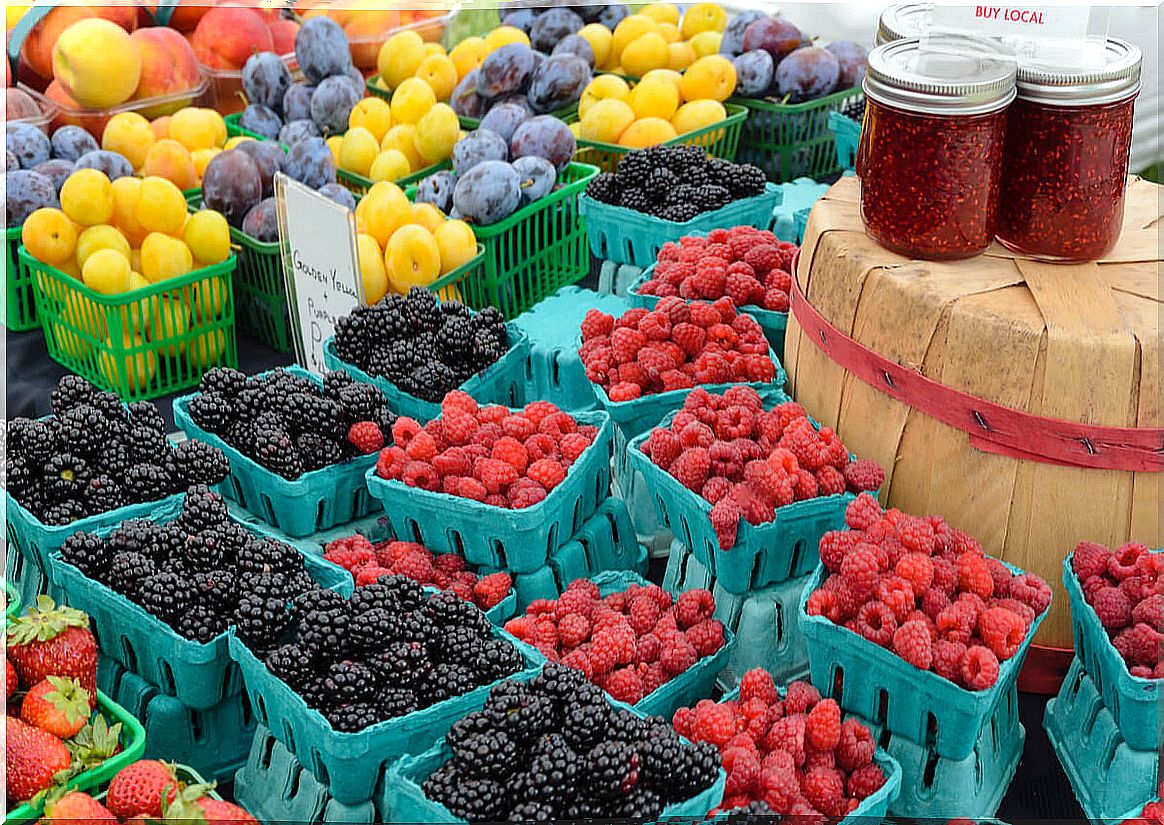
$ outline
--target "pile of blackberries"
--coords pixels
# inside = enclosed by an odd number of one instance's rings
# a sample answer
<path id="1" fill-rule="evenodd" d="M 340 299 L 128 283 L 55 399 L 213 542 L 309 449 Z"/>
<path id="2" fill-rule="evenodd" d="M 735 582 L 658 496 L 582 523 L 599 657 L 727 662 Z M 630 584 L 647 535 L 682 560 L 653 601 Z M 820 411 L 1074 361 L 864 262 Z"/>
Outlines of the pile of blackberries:
<path id="1" fill-rule="evenodd" d="M 719 209 L 734 201 L 762 194 L 766 185 L 766 178 L 762 169 L 750 164 L 738 164 L 708 156 L 699 146 L 657 146 L 629 152 L 620 162 L 616 173 L 601 173 L 588 184 L 586 194 L 597 201 L 630 209 L 670 221 L 684 223 L 703 213 Z"/>
<path id="2" fill-rule="evenodd" d="M 550 664 L 532 682 L 506 681 L 494 687 L 484 707 L 454 724 L 445 739 L 454 756 L 422 783 L 423 791 L 430 799 L 442 803 L 453 815 L 472 822 L 576 820 L 606 818 L 654 819 L 667 805 L 689 799 L 715 783 L 721 760 L 714 744 L 691 744 L 682 739 L 662 717 L 643 717 L 611 705 L 608 697 L 580 672 L 559 664 Z"/>
<path id="3" fill-rule="evenodd" d="M 68 537 L 61 548 L 61 558 L 92 579 L 100 581 L 165 622 L 184 637 L 204 644 L 234 625 L 241 635 L 282 630 L 277 622 L 291 598 L 319 587 L 306 572 L 302 555 L 291 545 L 257 536 L 229 518 L 224 498 L 204 486 L 190 487 L 183 502 L 180 516 L 172 521 L 126 520 L 106 538 L 79 531 Z"/>
<path id="4" fill-rule="evenodd" d="M 229 464 L 220 450 L 200 442 L 184 442 L 176 448 L 167 441 L 165 421 L 151 402 L 139 401 L 125 406 L 114 393 L 103 391 L 79 376 L 65 375 L 51 394 L 53 416 L 38 420 L 18 417 L 8 420 L 5 431 L 6 452 L 4 486 L 17 502 L 46 525 L 59 526 L 132 504 L 155 501 L 181 491 L 193 484 L 217 485 L 229 473 Z"/>
<path id="5" fill-rule="evenodd" d="M 294 623 L 289 641 L 269 651 L 264 658 L 269 669 L 323 714 L 335 730 L 351 732 L 431 706 L 521 671 L 525 661 L 511 642 L 494 636 L 491 625 L 479 608 L 450 591 L 427 594 L 420 584 L 403 576 L 385 575 L 376 582 L 358 588 L 349 599 L 329 590 L 315 590 L 296 599 L 286 620 Z M 264 648 L 272 640 L 266 633 L 259 635 L 240 623 L 238 634 L 253 647 Z"/>
<path id="6" fill-rule="evenodd" d="M 509 344 L 504 318 L 498 310 L 489 306 L 474 315 L 461 301 L 437 301 L 432 292 L 414 286 L 406 296 L 390 295 L 376 305 L 358 307 L 348 316 L 338 321 L 334 339 L 337 355 L 370 375 L 387 379 L 405 393 L 430 402 L 438 402 L 450 391 L 459 387 L 474 375 L 492 365 L 507 353 Z"/>
<path id="7" fill-rule="evenodd" d="M 235 369 L 217 367 L 206 372 L 199 386 L 200 393 L 189 400 L 188 412 L 195 423 L 266 468 L 292 481 L 304 473 L 340 463 L 370 451 L 364 441 L 351 435 L 355 425 L 373 424 L 384 437 L 396 419 L 379 388 L 358 382 L 342 370 L 326 372 L 321 385 L 307 376 L 279 368 L 250 377 Z M 361 425 L 356 432 L 369 429 Z"/>

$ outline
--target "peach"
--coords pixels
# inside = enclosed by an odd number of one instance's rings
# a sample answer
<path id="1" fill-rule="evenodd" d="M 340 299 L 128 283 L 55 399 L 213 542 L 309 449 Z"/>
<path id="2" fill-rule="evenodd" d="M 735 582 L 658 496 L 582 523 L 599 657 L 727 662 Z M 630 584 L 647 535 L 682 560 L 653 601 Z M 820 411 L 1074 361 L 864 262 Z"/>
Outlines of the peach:
<path id="1" fill-rule="evenodd" d="M 33 29 L 22 46 L 21 54 L 35 73 L 44 79 L 53 78 L 52 61 L 53 49 L 61 33 L 78 20 L 94 18 L 105 18 L 127 31 L 133 31 L 137 24 L 137 12 L 133 4 L 115 6 L 63 5 L 53 9 Z"/>
<path id="2" fill-rule="evenodd" d="M 294 53 L 294 41 L 300 25 L 292 20 L 281 19 L 267 24 L 274 44 L 273 52 L 280 55 Z"/>
<path id="3" fill-rule="evenodd" d="M 365 3 L 347 10 L 342 21 L 339 20 L 349 41 L 352 60 L 355 65 L 362 70 L 375 69 L 380 47 L 388 31 L 400 25 L 400 13 L 394 9 L 375 8 Z M 337 17 L 334 11 L 331 16 Z"/>
<path id="4" fill-rule="evenodd" d="M 58 104 L 60 109 L 53 117 L 50 128 L 54 131 L 64 125 L 76 125 L 85 129 L 99 141 L 110 118 L 85 112 L 78 102 L 71 97 L 63 88 L 59 82 L 54 80 L 46 88 L 44 93 L 47 98 Z"/>
<path id="5" fill-rule="evenodd" d="M 263 15 L 254 9 L 235 6 L 218 6 L 207 11 L 193 32 L 192 39 L 195 54 L 202 64 L 212 68 L 221 69 L 241 70 L 248 58 L 256 52 L 275 50 L 271 32 Z"/>
<path id="6" fill-rule="evenodd" d="M 146 155 L 142 171 L 144 176 L 159 176 L 172 182 L 181 190 L 193 189 L 197 183 L 196 167 L 189 151 L 178 141 L 171 139 L 163 139 L 152 145 Z"/>
<path id="7" fill-rule="evenodd" d="M 71 96 L 84 106 L 90 108 L 108 108 L 124 102 L 134 94 L 141 76 L 142 62 L 140 50 L 126 31 L 110 21 L 98 17 L 78 21 L 61 32 L 53 49 L 52 63 L 54 76 Z"/>
<path id="8" fill-rule="evenodd" d="M 174 6 L 167 24 L 170 28 L 183 33 L 193 31 L 198 23 L 208 10 L 216 4 L 215 0 L 177 0 Z M 158 4 L 146 4 L 141 7 L 156 15 L 158 8 Z"/>
<path id="9" fill-rule="evenodd" d="M 201 79 L 197 59 L 191 46 L 180 34 L 172 29 L 161 27 L 136 30 L 130 37 L 138 44 L 141 55 L 141 78 L 132 99 L 141 100 L 193 89 L 198 86 Z M 141 110 L 142 115 L 152 118 L 171 113 L 190 103 L 189 99 L 182 99 Z"/>

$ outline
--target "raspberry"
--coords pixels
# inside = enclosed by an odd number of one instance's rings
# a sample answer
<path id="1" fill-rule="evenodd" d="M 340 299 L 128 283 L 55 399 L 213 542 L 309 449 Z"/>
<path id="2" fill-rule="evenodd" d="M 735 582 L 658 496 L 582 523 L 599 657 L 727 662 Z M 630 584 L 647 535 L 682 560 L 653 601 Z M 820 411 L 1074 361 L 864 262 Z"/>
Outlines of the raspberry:
<path id="1" fill-rule="evenodd" d="M 715 504 L 724 498 L 730 495 L 735 486 L 733 482 L 723 477 L 714 477 L 708 479 L 701 491 L 700 495 L 711 504 Z"/>
<path id="2" fill-rule="evenodd" d="M 812 593 L 806 601 L 806 613 L 811 616 L 824 616 L 835 623 L 840 622 L 841 614 L 839 600 L 836 592 L 821 589 Z"/>
<path id="3" fill-rule="evenodd" d="M 1120 632 L 1113 640 L 1113 645 L 1129 665 L 1141 665 L 1152 667 L 1158 664 L 1161 660 L 1161 652 L 1160 648 L 1162 635 L 1146 623 L 1139 623 Z"/>
<path id="4" fill-rule="evenodd" d="M 421 461 L 410 461 L 404 465 L 402 479 L 406 485 L 435 492 L 441 490 L 441 480 L 436 470 L 431 464 Z"/>
<path id="5" fill-rule="evenodd" d="M 430 583 L 433 575 L 433 566 L 430 558 L 423 553 L 413 552 L 405 555 L 393 563 L 391 570 L 394 574 L 404 576 L 422 584 Z"/>
<path id="6" fill-rule="evenodd" d="M 867 640 L 882 647 L 888 647 L 893 639 L 898 627 L 898 622 L 892 610 L 884 603 L 875 600 L 863 604 L 858 611 L 856 619 L 856 628 L 858 633 Z"/>
<path id="7" fill-rule="evenodd" d="M 784 701 L 785 709 L 788 714 L 800 714 L 805 713 L 813 706 L 821 700 L 821 695 L 818 689 L 809 682 L 805 681 L 793 681 L 787 688 Z"/>
<path id="8" fill-rule="evenodd" d="M 452 575 L 466 570 L 466 563 L 463 557 L 453 553 L 448 553 L 435 556 L 434 561 L 434 569 Z"/>
<path id="9" fill-rule="evenodd" d="M 491 452 L 492 458 L 510 465 L 520 475 L 526 472 L 529 461 L 529 455 L 523 444 L 510 436 L 504 436 L 495 442 Z"/>
<path id="10" fill-rule="evenodd" d="M 436 440 L 426 431 L 422 430 L 412 437 L 405 448 L 407 455 L 414 461 L 430 462 L 438 452 Z"/>
<path id="11" fill-rule="evenodd" d="M 723 745 L 736 734 L 736 721 L 734 709 L 728 704 L 712 704 L 703 706 L 702 711 L 697 707 L 695 720 L 692 730 L 692 736 L 695 741 L 710 742 L 718 747 Z"/>
<path id="12" fill-rule="evenodd" d="M 947 607 L 950 605 L 949 597 L 942 591 L 932 586 L 923 596 L 921 602 L 921 609 L 928 617 L 936 623 L 938 615 Z"/>
<path id="13" fill-rule="evenodd" d="M 820 496 L 842 495 L 846 490 L 846 483 L 841 472 L 834 467 L 827 465 L 817 470 L 815 474 L 815 480 Z"/>
<path id="14" fill-rule="evenodd" d="M 512 584 L 512 578 L 506 572 L 497 572 L 483 577 L 477 581 L 473 588 L 474 602 L 483 610 L 488 610 L 498 605 L 509 594 Z"/>
<path id="15" fill-rule="evenodd" d="M 797 713 L 780 718 L 772 724 L 765 738 L 764 747 L 770 751 L 780 750 L 789 754 L 797 766 L 803 766 L 806 759 L 805 745 L 806 727 L 806 716 L 802 713 Z"/>
<path id="16" fill-rule="evenodd" d="M 611 673 L 604 681 L 603 687 L 615 700 L 634 705 L 643 698 L 644 694 L 642 681 L 634 667 L 625 667 Z"/>
<path id="17" fill-rule="evenodd" d="M 669 469 L 670 474 L 686 487 L 694 492 L 699 492 L 709 477 L 711 466 L 710 453 L 701 447 L 688 450 L 677 457 L 671 465 Z"/>
<path id="18" fill-rule="evenodd" d="M 863 599 L 868 598 L 873 592 L 876 584 L 879 568 L 876 554 L 870 545 L 862 544 L 852 550 L 843 560 L 841 566 L 841 573 L 847 583 L 857 597 Z"/>
<path id="19" fill-rule="evenodd" d="M 463 498 L 481 502 L 485 501 L 488 492 L 483 484 L 475 478 L 469 477 L 462 477 L 459 482 L 458 495 Z"/>
<path id="20" fill-rule="evenodd" d="M 807 771 L 802 782 L 802 789 L 805 796 L 813 807 L 829 816 L 841 816 L 843 812 L 844 800 L 844 781 L 842 776 L 838 771 L 825 768 L 814 768 Z"/>
<path id="21" fill-rule="evenodd" d="M 754 432 L 755 420 L 754 411 L 742 405 L 729 405 L 717 414 L 714 426 L 714 430 L 717 437 L 726 441 L 730 441 L 739 438 L 750 438 Z"/>
<path id="22" fill-rule="evenodd" d="M 1016 615 L 1022 623 L 1024 635 L 1029 628 L 1036 615 L 1033 609 L 1029 606 L 1012 598 L 1005 599 L 993 599 L 989 602 L 988 607 L 993 608 L 1002 608 L 1007 610 Z"/>
<path id="23" fill-rule="evenodd" d="M 912 516 L 903 516 L 897 526 L 897 531 L 903 545 L 910 551 L 923 554 L 928 557 L 933 553 L 935 541 L 933 527 L 926 519 Z"/>
<path id="24" fill-rule="evenodd" d="M 416 420 L 408 417 L 400 417 L 393 424 L 391 428 L 391 432 L 394 443 L 400 447 L 405 448 L 415 435 L 421 431 L 421 426 Z"/>
<path id="25" fill-rule="evenodd" d="M 831 751 L 836 747 L 840 739 L 841 721 L 840 708 L 834 699 L 822 699 L 809 711 L 806 726 L 806 737 L 809 745 L 819 751 Z"/>
<path id="26" fill-rule="evenodd" d="M 1100 621 L 1109 632 L 1115 631 L 1127 626 L 1130 622 L 1132 606 L 1130 600 L 1120 588 L 1108 586 L 1099 590 L 1091 601 L 1091 605 Z"/>
<path id="27" fill-rule="evenodd" d="M 704 620 L 712 619 L 715 609 L 715 601 L 710 591 L 703 589 L 692 589 L 679 595 L 675 604 L 675 616 L 679 627 L 685 630 Z"/>
<path id="28" fill-rule="evenodd" d="M 967 649 L 961 668 L 962 684 L 971 691 L 987 690 L 997 682 L 999 674 L 999 663 L 997 658 L 991 650 L 981 645 L 977 645 Z"/>
<path id="29" fill-rule="evenodd" d="M 378 456 L 376 465 L 377 475 L 385 479 L 400 480 L 403 476 L 403 470 L 409 459 L 404 449 L 398 446 L 391 446 L 381 450 Z"/>
<path id="30" fill-rule="evenodd" d="M 517 441 L 522 442 L 537 432 L 537 425 L 533 421 L 522 414 L 513 414 L 504 419 L 501 423 L 503 434 L 515 438 Z"/>
<path id="31" fill-rule="evenodd" d="M 543 400 L 537 400 L 526 404 L 522 411 L 525 416 L 538 425 L 547 417 L 562 412 L 559 408 L 551 402 Z"/>
<path id="32" fill-rule="evenodd" d="M 915 551 L 904 556 L 896 563 L 895 572 L 909 582 L 915 597 L 921 597 L 929 588 L 933 582 L 934 570 L 932 561 L 929 555 L 920 551 Z"/>
<path id="33" fill-rule="evenodd" d="M 709 457 L 711 464 L 710 471 L 713 476 L 725 477 L 731 479 L 739 479 L 743 471 L 743 458 L 739 449 L 731 443 L 723 441 L 715 441 L 709 449 Z"/>
<path id="34" fill-rule="evenodd" d="M 450 447 L 433 457 L 432 463 L 434 467 L 441 476 L 469 476 L 472 472 L 472 465 L 463 447 Z"/>
<path id="35" fill-rule="evenodd" d="M 1045 611 L 1051 603 L 1052 593 L 1050 586 L 1043 580 L 1035 574 L 1025 573 L 1010 579 L 1008 592 L 1011 597 L 1031 607 L 1037 615 Z"/>
<path id="36" fill-rule="evenodd" d="M 770 705 L 775 704 L 780 698 L 773 679 L 769 672 L 761 668 L 755 668 L 746 672 L 741 679 L 739 686 L 739 693 L 740 701 L 745 702 L 754 699 L 760 699 Z"/>
<path id="37" fill-rule="evenodd" d="M 1108 573 L 1117 581 L 1121 581 L 1135 574 L 1137 562 L 1140 556 L 1149 552 L 1147 546 L 1137 543 L 1127 543 L 1116 549 L 1108 559 Z"/>
<path id="38" fill-rule="evenodd" d="M 929 670 L 932 662 L 932 642 L 928 626 L 923 621 L 906 621 L 899 627 L 893 635 L 893 650 L 904 660 L 922 670 Z"/>
<path id="39" fill-rule="evenodd" d="M 1083 581 L 1092 576 L 1103 575 L 1107 572 L 1108 559 L 1112 555 L 1110 550 L 1103 545 L 1091 542 L 1081 542 L 1074 550 L 1072 561 L 1072 568 L 1079 580 Z"/>
<path id="40" fill-rule="evenodd" d="M 1134 607 L 1131 612 L 1131 621 L 1137 624 L 1146 624 L 1155 629 L 1164 632 L 1164 594 L 1156 593 L 1146 598 Z"/>
<path id="41" fill-rule="evenodd" d="M 756 751 L 741 747 L 725 749 L 722 753 L 723 766 L 727 774 L 724 794 L 747 793 L 751 791 L 759 777 L 760 771 L 760 759 Z"/>
<path id="42" fill-rule="evenodd" d="M 983 599 L 989 599 L 993 593 L 993 579 L 983 558 L 973 553 L 964 553 L 957 559 L 958 586 L 959 590 L 976 594 Z"/>
<path id="43" fill-rule="evenodd" d="M 713 655 L 723 647 L 725 643 L 723 624 L 716 620 L 705 620 L 687 629 L 685 633 L 686 638 L 701 658 Z"/>
<path id="44" fill-rule="evenodd" d="M 846 523 L 852 530 L 864 530 L 881 518 L 883 511 L 877 500 L 867 493 L 862 493 L 847 506 L 845 518 Z"/>
<path id="45" fill-rule="evenodd" d="M 661 614 L 659 606 L 652 600 L 648 598 L 635 598 L 631 603 L 628 613 L 630 623 L 636 634 L 640 637 L 648 633 L 653 629 Z"/>
<path id="46" fill-rule="evenodd" d="M 817 497 L 819 493 L 814 475 L 809 470 L 803 469 L 799 469 L 795 479 L 794 494 L 795 500 L 800 501 Z"/>
<path id="47" fill-rule="evenodd" d="M 565 480 L 567 473 L 566 468 L 559 462 L 552 459 L 541 459 L 530 464 L 527 473 L 528 478 L 540 484 L 547 492 L 552 490 Z"/>
<path id="48" fill-rule="evenodd" d="M 779 266 L 781 258 L 778 248 L 774 245 L 764 245 L 752 246 L 743 256 L 742 260 L 749 265 L 758 276 L 763 276 Z"/>
<path id="49" fill-rule="evenodd" d="M 958 582 L 958 574 L 955 566 L 950 560 L 939 558 L 933 558 L 934 576 L 933 586 L 944 593 L 948 597 L 953 596 L 957 588 Z"/>
<path id="50" fill-rule="evenodd" d="M 936 674 L 956 684 L 961 684 L 961 666 L 966 654 L 967 646 L 960 642 L 940 638 L 934 645 L 932 668 Z"/>
<path id="51" fill-rule="evenodd" d="M 940 637 L 966 644 L 972 639 L 977 616 L 960 603 L 955 603 L 939 612 L 935 620 L 935 626 Z"/>
<path id="52" fill-rule="evenodd" d="M 855 544 L 860 534 L 848 531 L 831 531 L 825 533 L 822 537 L 819 544 L 819 554 L 822 562 L 827 569 L 833 572 L 840 572 L 843 560 Z"/>
<path id="53" fill-rule="evenodd" d="M 512 509 L 524 509 L 538 504 L 546 498 L 547 492 L 541 484 L 530 478 L 518 478 L 508 487 L 505 495 Z"/>
<path id="54" fill-rule="evenodd" d="M 854 771 L 871 763 L 876 747 L 869 729 L 857 719 L 851 718 L 846 720 L 841 724 L 835 753 L 838 766 L 847 771 Z"/>
<path id="55" fill-rule="evenodd" d="M 671 676 L 685 672 L 697 662 L 699 657 L 695 649 L 682 634 L 677 633 L 661 640 L 661 646 L 659 661 Z"/>
<path id="56" fill-rule="evenodd" d="M 879 766 L 872 764 L 867 764 L 856 770 L 849 776 L 847 784 L 848 796 L 858 800 L 864 800 L 878 791 L 884 784 L 886 780 L 883 771 Z"/>
<path id="57" fill-rule="evenodd" d="M 700 421 L 693 421 L 685 425 L 679 432 L 682 445 L 686 448 L 710 448 L 715 441 L 715 435 L 711 427 Z"/>
<path id="58" fill-rule="evenodd" d="M 800 784 L 794 769 L 786 770 L 762 770 L 758 783 L 761 799 L 776 813 L 780 815 L 790 814 L 800 798 Z"/>
<path id="59" fill-rule="evenodd" d="M 733 496 L 728 496 L 713 504 L 710 514 L 710 519 L 721 549 L 726 551 L 735 546 L 739 522 L 743 512 Z"/>
<path id="60" fill-rule="evenodd" d="M 347 434 L 347 439 L 360 454 L 370 454 L 378 452 L 384 445 L 384 437 L 379 425 L 371 421 L 361 421 L 351 425 Z"/>
<path id="61" fill-rule="evenodd" d="M 911 612 L 915 609 L 916 603 L 912 586 L 908 580 L 899 575 L 883 575 L 878 581 L 875 592 L 877 599 L 889 607 L 898 623 L 904 622 Z"/>

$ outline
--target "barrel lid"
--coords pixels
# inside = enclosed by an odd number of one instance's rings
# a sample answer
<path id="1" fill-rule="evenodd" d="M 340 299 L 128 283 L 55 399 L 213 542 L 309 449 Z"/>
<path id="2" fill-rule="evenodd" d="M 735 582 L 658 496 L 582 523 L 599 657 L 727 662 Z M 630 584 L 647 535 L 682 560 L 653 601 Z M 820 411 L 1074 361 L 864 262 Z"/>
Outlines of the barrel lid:
<path id="1" fill-rule="evenodd" d="M 908 38 L 879 46 L 870 53 L 864 87 L 866 94 L 873 100 L 908 111 L 933 114 L 970 115 L 988 113 L 1004 107 L 1014 98 L 1016 69 L 1013 61 L 989 54 L 955 53 L 922 49 L 920 38 Z"/>
<path id="2" fill-rule="evenodd" d="M 1143 58 L 1141 50 L 1136 46 L 1119 38 L 1108 38 L 1104 47 L 1104 65 L 1091 68 L 1047 66 L 1030 59 L 1020 61 L 1017 73 L 1018 94 L 1022 99 L 1050 105 L 1092 105 L 1122 100 L 1139 92 Z"/>

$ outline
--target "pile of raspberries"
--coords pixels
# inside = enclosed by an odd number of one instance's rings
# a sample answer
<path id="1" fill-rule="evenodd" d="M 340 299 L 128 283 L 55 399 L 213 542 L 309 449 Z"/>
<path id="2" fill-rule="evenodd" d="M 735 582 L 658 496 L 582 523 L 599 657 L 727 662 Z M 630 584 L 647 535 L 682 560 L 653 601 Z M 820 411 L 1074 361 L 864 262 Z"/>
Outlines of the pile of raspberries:
<path id="1" fill-rule="evenodd" d="M 651 278 L 636 289 L 639 294 L 688 299 L 714 300 L 727 296 L 736 307 L 754 306 L 781 313 L 789 311 L 792 261 L 799 248 L 794 244 L 777 240 L 773 233 L 746 226 L 729 229 L 714 229 L 705 237 L 686 236 L 676 242 L 667 242 L 659 252 Z"/>
<path id="2" fill-rule="evenodd" d="M 505 630 L 539 649 L 551 662 L 558 662 L 578 670 L 615 699 L 632 705 L 696 664 L 698 660 L 715 654 L 725 645 L 724 626 L 713 617 L 716 606 L 712 594 L 703 588 L 684 592 L 675 599 L 658 585 L 630 585 L 627 589 L 601 597 L 597 584 L 585 578 L 572 582 L 558 600 L 537 599 L 528 606 L 526 614 L 506 622 Z"/>
<path id="3" fill-rule="evenodd" d="M 1158 800 L 1147 802 L 1140 813 L 1137 817 L 1126 820 L 1122 825 L 1159 825 L 1159 823 L 1164 823 L 1164 805 Z M 1161 782 L 1158 788 L 1158 795 L 1164 798 L 1164 782 Z"/>
<path id="4" fill-rule="evenodd" d="M 1102 545 L 1084 541 L 1075 548 L 1071 566 L 1081 585 L 1087 603 L 1091 606 L 1134 677 L 1149 679 L 1164 679 L 1164 664 L 1161 660 L 1160 647 L 1164 639 L 1164 553 L 1153 553 L 1144 544 L 1128 543 L 1113 551 Z"/>
<path id="5" fill-rule="evenodd" d="M 971 691 L 987 690 L 999 680 L 1000 663 L 1015 656 L 1027 638 L 1032 621 L 1049 607 L 1053 593 L 1045 581 L 1033 573 L 1013 574 L 1002 562 L 986 555 L 977 540 L 947 524 L 941 516 L 917 517 L 892 509 L 884 512 L 874 497 L 863 493 L 848 506 L 845 520 L 851 530 L 827 532 L 819 544 L 821 560 L 830 573 L 822 587 L 808 596 L 807 614 L 824 617 L 889 650 L 921 670 L 928 670 Z"/>
<path id="6" fill-rule="evenodd" d="M 334 540 L 326 545 L 324 558 L 351 572 L 358 588 L 377 582 L 384 575 L 404 576 L 420 584 L 450 591 L 486 611 L 498 605 L 510 592 L 513 580 L 509 574 L 501 572 L 480 576 L 469 570 L 462 556 L 450 553 L 437 555 L 420 543 L 393 540 L 374 544 L 361 533 L 350 536 Z"/>
<path id="7" fill-rule="evenodd" d="M 760 395 L 751 387 L 731 387 L 719 396 L 699 387 L 689 394 L 682 409 L 674 415 L 669 429 L 655 428 L 641 449 L 654 463 L 711 504 L 711 518 L 721 549 L 728 550 L 735 546 L 740 518 L 754 525 L 774 521 L 776 509 L 797 501 L 823 496 L 876 490 L 884 481 L 884 471 L 872 460 L 850 461 L 849 452 L 834 431 L 824 426 L 817 430 L 800 405 L 790 401 L 765 412 Z"/>
<path id="8" fill-rule="evenodd" d="M 572 464 L 589 448 L 597 434 L 597 427 L 581 424 L 549 401 L 534 401 L 517 413 L 496 405 L 482 407 L 464 391 L 452 391 L 442 400 L 441 417 L 421 426 L 416 420 L 403 416 L 391 427 L 394 444 L 381 450 L 376 464 L 377 474 L 382 478 L 401 481 L 409 486 L 466 498 L 504 509 L 523 509 L 537 504 L 564 481 Z"/>
<path id="9" fill-rule="evenodd" d="M 759 324 L 750 315 L 738 314 L 731 298 L 721 298 L 713 303 L 699 302 L 688 303 L 679 297 L 661 299 L 654 311 L 635 307 L 616 319 L 595 309 L 588 311 L 581 325 L 582 341 L 579 354 L 589 380 L 604 389 L 612 402 L 622 402 L 657 393 L 687 389 L 697 385 L 740 382 L 769 383 L 776 379 L 777 369 L 769 353 L 769 345 Z"/>
<path id="10" fill-rule="evenodd" d="M 727 777 L 720 811 L 745 811 L 750 814 L 812 817 L 805 822 L 843 818 L 884 785 L 886 778 L 881 768 L 873 761 L 876 745 L 870 730 L 855 718 L 843 720 L 836 700 L 823 698 L 814 685 L 804 681 L 791 682 L 782 698 L 769 672 L 758 668 L 743 674 L 737 699 L 718 703 L 702 699 L 692 708 L 679 708 L 673 716 L 674 730 L 694 742 L 708 742 L 718 747 Z"/>

